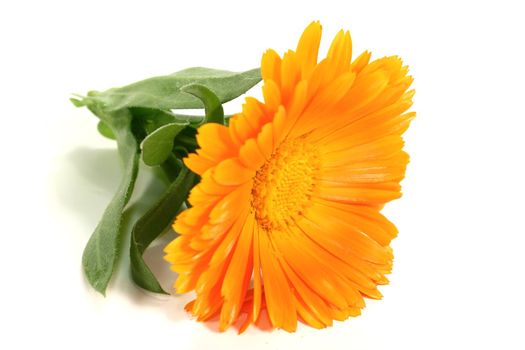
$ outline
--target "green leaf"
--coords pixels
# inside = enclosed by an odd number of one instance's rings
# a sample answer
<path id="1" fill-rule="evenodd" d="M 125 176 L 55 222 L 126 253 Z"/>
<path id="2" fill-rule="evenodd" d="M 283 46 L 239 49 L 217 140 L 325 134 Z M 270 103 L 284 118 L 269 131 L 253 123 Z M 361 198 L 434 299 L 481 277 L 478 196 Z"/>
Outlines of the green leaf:
<path id="1" fill-rule="evenodd" d="M 216 94 L 215 94 L 209 89 L 207 87 L 200 84 L 189 84 L 181 88 L 181 91 L 192 95 L 200 99 L 204 105 L 205 111 L 205 117 L 201 124 L 210 123 L 217 123 L 223 125 L 224 123 L 224 113 L 223 108 L 219 99 Z"/>
<path id="2" fill-rule="evenodd" d="M 151 133 L 158 128 L 164 125 L 178 121 L 173 114 L 169 111 L 164 111 L 155 109 L 145 108 L 131 108 L 130 110 L 135 120 L 139 120 L 142 127 L 147 134 Z"/>
<path id="3" fill-rule="evenodd" d="M 191 126 L 195 127 L 201 124 L 205 117 L 200 115 L 192 115 L 173 113 L 172 111 L 168 111 L 146 108 L 129 108 L 134 118 L 140 121 L 142 127 L 148 135 L 160 127 L 167 124 L 174 123 L 187 123 Z"/>
<path id="4" fill-rule="evenodd" d="M 189 171 L 186 167 L 182 167 L 175 181 L 169 186 L 164 195 L 152 208 L 137 221 L 132 231 L 130 249 L 131 273 L 134 281 L 137 285 L 149 291 L 159 293 L 168 294 L 162 288 L 154 275 L 146 264 L 142 256 L 145 250 L 172 222 L 194 184 L 195 178 L 195 174 Z"/>
<path id="5" fill-rule="evenodd" d="M 105 123 L 103 121 L 99 121 L 99 122 L 97 125 L 97 129 L 101 135 L 112 140 L 116 140 L 116 138 L 113 132 L 109 126 Z"/>
<path id="6" fill-rule="evenodd" d="M 73 105 L 77 107 L 81 107 L 85 106 L 84 101 L 83 103 L 84 97 L 80 96 L 77 96 L 81 98 L 70 98 L 70 103 L 71 101 Z"/>
<path id="7" fill-rule="evenodd" d="M 85 274 L 90 284 L 104 296 L 107 287 L 117 263 L 122 241 L 122 234 L 121 230 L 123 210 L 131 195 L 134 185 L 138 170 L 139 148 L 136 140 L 131 130 L 131 123 L 132 117 L 127 109 L 104 115 L 102 111 L 95 106 L 91 106 L 92 110 L 103 116 L 108 123 L 116 137 L 119 152 L 124 168 L 121 181 L 116 193 L 104 212 L 102 218 L 88 242 L 83 253 L 82 262 Z"/>
<path id="8" fill-rule="evenodd" d="M 171 123 L 160 127 L 147 136 L 142 143 L 141 147 L 142 149 L 142 157 L 145 164 L 151 166 L 161 165 L 171 154 L 174 144 L 174 138 L 190 123 Z"/>
<path id="9" fill-rule="evenodd" d="M 181 92 L 180 88 L 189 84 L 196 83 L 206 86 L 217 95 L 221 103 L 229 101 L 241 95 L 258 83 L 261 79 L 259 68 L 240 73 L 198 67 L 194 67 L 169 75 L 156 77 L 137 82 L 120 88 L 113 88 L 101 93 L 91 93 L 84 99 L 91 99 L 102 103 L 106 111 L 114 111 L 124 108 L 139 107 L 163 110 L 182 109 L 202 108 L 202 103 L 198 98 Z M 71 101 L 78 105 L 86 101 Z"/>

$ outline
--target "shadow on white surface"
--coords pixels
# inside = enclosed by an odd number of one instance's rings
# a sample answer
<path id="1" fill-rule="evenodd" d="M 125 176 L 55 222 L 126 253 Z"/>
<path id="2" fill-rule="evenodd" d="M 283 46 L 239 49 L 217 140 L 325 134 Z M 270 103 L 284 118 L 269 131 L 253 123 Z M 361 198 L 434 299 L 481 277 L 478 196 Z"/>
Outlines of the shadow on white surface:
<path id="1" fill-rule="evenodd" d="M 57 160 L 58 164 L 53 182 L 56 197 L 62 208 L 67 208 L 87 226 L 93 225 L 92 231 L 102 214 L 105 207 L 111 198 L 119 183 L 120 169 L 120 161 L 116 149 L 99 149 L 84 147 L 78 147 L 67 153 Z"/>

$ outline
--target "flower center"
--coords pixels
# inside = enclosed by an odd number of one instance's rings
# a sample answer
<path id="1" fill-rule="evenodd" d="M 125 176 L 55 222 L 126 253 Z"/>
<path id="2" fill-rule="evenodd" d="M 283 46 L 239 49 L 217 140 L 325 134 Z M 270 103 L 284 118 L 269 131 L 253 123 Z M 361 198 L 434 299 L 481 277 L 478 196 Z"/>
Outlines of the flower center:
<path id="1" fill-rule="evenodd" d="M 256 173 L 252 190 L 252 207 L 255 212 L 255 217 L 260 227 L 266 230 L 279 230 L 293 222 L 294 218 L 302 213 L 307 206 L 311 195 L 315 187 L 314 175 L 319 167 L 319 157 L 315 148 L 304 141 L 304 137 L 300 137 L 293 140 L 283 142 L 260 169 Z"/>

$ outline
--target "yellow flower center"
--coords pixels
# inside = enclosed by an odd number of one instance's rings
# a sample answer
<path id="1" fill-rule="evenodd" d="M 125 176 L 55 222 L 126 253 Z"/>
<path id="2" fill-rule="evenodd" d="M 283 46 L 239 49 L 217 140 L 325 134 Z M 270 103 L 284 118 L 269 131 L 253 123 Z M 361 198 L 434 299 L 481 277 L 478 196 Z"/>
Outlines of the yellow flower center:
<path id="1" fill-rule="evenodd" d="M 283 142 L 279 147 L 257 172 L 254 179 L 254 185 L 252 189 L 252 207 L 255 212 L 256 219 L 260 227 L 266 230 L 279 230 L 292 223 L 297 216 L 302 214 L 303 210 L 307 207 L 311 195 L 315 187 L 315 174 L 319 166 L 319 159 L 317 150 L 311 145 L 304 141 L 304 136 L 296 139 Z"/>

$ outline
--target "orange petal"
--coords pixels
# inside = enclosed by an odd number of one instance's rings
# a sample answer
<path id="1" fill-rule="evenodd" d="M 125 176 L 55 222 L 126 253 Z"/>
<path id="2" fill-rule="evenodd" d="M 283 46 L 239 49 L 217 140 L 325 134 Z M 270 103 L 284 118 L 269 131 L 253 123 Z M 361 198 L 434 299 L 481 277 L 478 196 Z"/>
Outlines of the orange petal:
<path id="1" fill-rule="evenodd" d="M 260 250 L 260 243 L 259 239 L 260 231 L 259 227 L 256 224 L 254 227 L 253 250 L 253 296 L 252 317 L 251 321 L 256 322 L 259 316 L 261 308 L 262 285 L 261 282 L 261 273 Z"/>
<path id="2" fill-rule="evenodd" d="M 190 153 L 187 157 L 183 159 L 185 165 L 191 170 L 195 173 L 200 175 L 204 173 L 204 172 L 215 165 L 215 162 L 212 161 L 196 154 L 197 153 Z"/>
<path id="3" fill-rule="evenodd" d="M 258 147 L 262 152 L 264 156 L 265 160 L 270 158 L 274 150 L 273 137 L 272 124 L 268 123 L 263 126 L 260 132 L 257 137 L 257 143 Z"/>
<path id="4" fill-rule="evenodd" d="M 288 281 L 281 268 L 277 262 L 274 255 L 277 254 L 271 244 L 266 231 L 259 234 L 260 244 L 260 257 L 264 284 L 265 296 L 269 317 L 273 326 L 279 328 L 289 331 L 295 331 L 297 324 L 297 315 L 293 298 Z"/>
<path id="5" fill-rule="evenodd" d="M 263 80 L 272 80 L 278 84 L 276 85 L 280 85 L 280 79 L 281 59 L 277 53 L 273 50 L 269 49 L 263 55 L 261 63 L 261 76 Z"/>
<path id="6" fill-rule="evenodd" d="M 267 106 L 268 110 L 275 112 L 281 104 L 281 93 L 279 88 L 275 81 L 269 79 L 264 81 L 263 90 L 263 94 L 266 106 Z"/>
<path id="7" fill-rule="evenodd" d="M 212 176 L 217 183 L 227 186 L 231 186 L 243 184 L 251 180 L 254 175 L 254 171 L 249 169 L 242 165 L 238 158 L 231 158 L 222 161 L 214 168 Z"/>
<path id="8" fill-rule="evenodd" d="M 206 123 L 198 128 L 196 139 L 201 148 L 200 151 L 211 159 L 220 159 L 234 155 L 234 145 L 230 137 L 228 129 L 226 126 L 214 123 Z"/>
<path id="9" fill-rule="evenodd" d="M 243 209 L 249 205 L 249 195 L 251 187 L 249 184 L 244 184 L 224 197 L 214 206 L 209 215 L 209 223 L 215 224 L 220 223 L 226 221 L 230 219 L 236 215 L 237 211 Z"/>
<path id="10" fill-rule="evenodd" d="M 253 260 L 252 259 L 252 242 L 254 231 L 254 218 L 251 214 L 245 222 L 237 243 L 230 263 L 225 274 L 221 290 L 221 294 L 224 299 L 224 303 L 222 307 L 220 318 L 220 326 L 221 330 L 225 330 L 237 319 L 247 291 L 252 273 Z"/>
<path id="11" fill-rule="evenodd" d="M 239 151 L 239 160 L 245 167 L 250 169 L 256 172 L 265 161 L 266 157 L 259 146 L 255 139 L 251 138 L 246 141 Z"/>
<path id="12" fill-rule="evenodd" d="M 297 55 L 297 59 L 301 67 L 301 75 L 302 79 L 306 79 L 309 77 L 317 62 L 318 52 L 321 38 L 322 30 L 322 25 L 317 21 L 311 23 L 304 31 L 298 43 L 296 51 Z"/>

